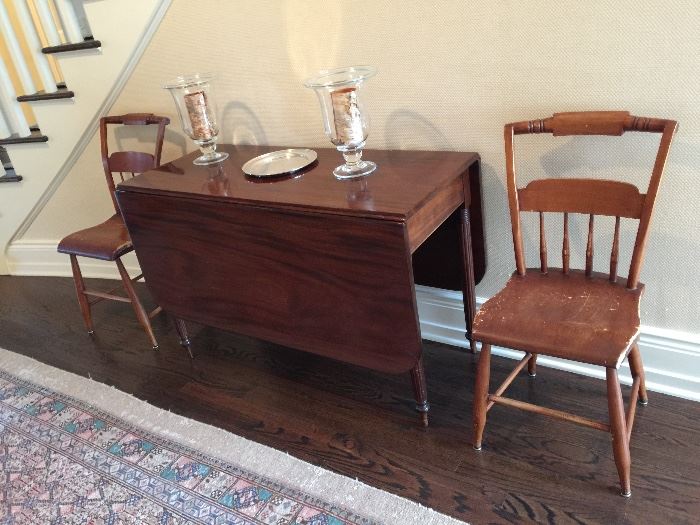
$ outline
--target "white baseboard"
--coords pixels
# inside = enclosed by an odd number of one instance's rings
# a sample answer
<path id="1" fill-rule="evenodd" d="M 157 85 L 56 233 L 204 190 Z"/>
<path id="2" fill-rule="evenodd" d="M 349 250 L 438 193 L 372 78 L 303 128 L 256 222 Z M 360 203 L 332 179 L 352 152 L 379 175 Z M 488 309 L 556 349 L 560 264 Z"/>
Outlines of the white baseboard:
<path id="1" fill-rule="evenodd" d="M 7 251 L 7 261 L 10 275 L 25 276 L 51 276 L 72 277 L 72 273 L 69 256 L 57 252 L 57 241 L 49 240 L 18 240 L 11 243 Z M 86 278 L 120 279 L 116 265 L 112 262 L 86 258 L 79 258 L 82 275 Z M 135 254 L 131 253 L 123 257 L 122 260 L 126 268 L 132 276 L 141 272 Z"/>
<path id="2" fill-rule="evenodd" d="M 700 402 L 700 335 L 646 326 L 642 326 L 639 343 L 645 370 L 647 389 Z M 422 336 L 426 339 L 462 347 L 466 346 L 462 293 L 420 286 L 417 286 L 417 297 Z M 604 368 L 539 355 L 537 364 L 603 379 L 605 375 Z M 496 355 L 520 359 L 524 353 L 503 348 L 495 347 L 491 351 Z M 620 368 L 620 381 L 630 385 L 632 380 L 626 360 Z M 487 299 L 477 298 L 478 307 Z"/>
<path id="3" fill-rule="evenodd" d="M 700 402 L 700 335 L 646 326 L 642 326 L 639 344 L 645 368 L 647 389 Z M 426 339 L 462 347 L 467 346 L 461 293 L 420 286 L 416 286 L 422 336 Z M 72 275 L 68 256 L 56 252 L 56 241 L 42 240 L 19 240 L 12 243 L 8 250 L 8 261 L 11 275 L 38 276 L 63 276 L 68 277 Z M 606 375 L 602 368 L 540 355 L 538 364 L 602 379 Z M 118 279 L 118 273 L 113 263 L 80 258 L 84 277 Z M 141 272 L 133 252 L 124 258 L 125 265 L 132 276 Z M 501 348 L 493 348 L 494 354 L 519 359 L 523 353 Z M 626 362 L 620 367 L 620 378 L 623 383 L 632 384 L 629 369 Z M 478 298 L 479 305 L 486 301 L 482 298 Z"/>

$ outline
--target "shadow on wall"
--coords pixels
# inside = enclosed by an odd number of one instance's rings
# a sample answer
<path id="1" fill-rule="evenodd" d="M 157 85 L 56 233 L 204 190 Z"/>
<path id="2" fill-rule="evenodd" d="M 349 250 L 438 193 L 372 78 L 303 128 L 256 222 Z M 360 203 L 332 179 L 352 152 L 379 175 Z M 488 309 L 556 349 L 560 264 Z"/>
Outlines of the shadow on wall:
<path id="1" fill-rule="evenodd" d="M 678 165 L 700 170 L 700 148 L 698 142 L 690 142 L 678 140 L 678 133 L 671 147 L 668 160 L 669 166 L 674 165 Z M 700 185 L 694 184 L 689 190 L 694 192 L 696 196 L 700 195 Z"/>
<path id="2" fill-rule="evenodd" d="M 482 210 L 486 237 L 486 274 L 477 288 L 477 295 L 489 297 L 500 290 L 515 269 L 510 223 L 509 222 L 508 199 L 504 180 L 501 176 L 501 167 L 488 164 L 482 161 L 481 167 L 482 197 L 484 201 Z M 396 150 L 399 156 L 401 150 L 410 150 L 451 151 L 457 149 L 447 136 L 435 125 L 434 121 L 414 111 L 405 108 L 401 108 L 392 112 L 387 118 L 384 134 L 384 142 L 387 149 Z M 523 240 L 527 246 L 532 242 L 529 232 L 523 231 Z"/>
<path id="3" fill-rule="evenodd" d="M 338 56 L 345 32 L 355 30 L 343 23 L 343 9 L 333 8 L 324 10 L 323 16 L 310 16 L 308 6 L 304 3 L 302 7 L 299 2 L 287 1 L 279 4 L 284 11 L 283 19 L 285 23 L 283 36 L 291 70 L 299 85 L 306 78 L 318 70 L 352 64 L 337 64 Z M 350 41 L 356 40 L 358 35 L 354 34 Z"/>
<path id="4" fill-rule="evenodd" d="M 486 275 L 482 281 L 477 287 L 477 295 L 483 297 L 490 297 L 499 291 L 505 284 L 515 270 L 515 264 L 509 215 L 508 198 L 504 179 L 501 175 L 501 166 L 495 167 L 482 161 L 481 167 L 482 173 L 482 196 L 484 200 L 482 209 L 486 239 Z M 523 231 L 523 241 L 527 245 L 531 242 L 527 231 Z"/>
<path id="5" fill-rule="evenodd" d="M 527 175 L 519 180 L 519 187 L 523 187 L 534 178 L 551 178 L 588 177 L 628 182 L 637 186 L 642 194 L 646 192 L 652 171 L 660 139 L 660 134 L 628 133 L 621 137 L 572 137 L 541 155 L 539 163 L 544 173 L 537 173 L 535 177 L 531 176 L 536 166 L 526 163 L 518 171 Z M 700 154 L 696 145 L 676 141 L 673 145 L 667 164 L 652 225 L 652 237 L 667 228 L 678 225 L 679 216 L 684 214 L 697 215 L 697 199 L 689 200 L 687 190 L 698 192 L 698 186 L 690 181 L 686 184 L 682 179 L 687 170 L 674 170 L 674 166 L 684 165 L 695 170 L 700 166 Z M 572 244 L 572 262 L 582 262 L 583 251 L 576 248 L 586 244 L 588 216 L 572 214 L 570 228 Z M 630 260 L 638 221 L 630 219 L 623 219 L 619 271 L 626 269 L 625 259 Z M 597 242 L 600 226 L 610 223 L 609 232 L 612 237 L 613 219 L 606 217 L 596 217 L 595 233 Z M 557 214 L 545 214 L 547 224 Z M 677 216 L 665 217 L 670 212 Z M 687 232 L 693 228 L 683 228 Z"/>
<path id="6" fill-rule="evenodd" d="M 263 145 L 267 144 L 267 138 L 263 127 L 255 112 L 247 105 L 238 101 L 233 101 L 226 104 L 221 114 L 221 131 L 218 142 L 220 144 L 251 145 Z"/>
<path id="7" fill-rule="evenodd" d="M 700 307 L 696 299 L 700 289 L 697 279 L 697 255 L 700 251 L 700 237 L 689 233 L 698 230 L 694 223 L 700 211 L 700 188 L 694 175 L 700 167 L 700 149 L 697 144 L 676 139 L 672 146 L 661 186 L 640 279 L 648 285 L 642 304 L 642 322 L 695 333 L 700 323 Z M 542 173 L 521 181 L 519 187 L 533 178 L 545 177 L 558 178 L 582 176 L 618 180 L 635 184 L 645 194 L 659 143 L 659 134 L 628 133 L 621 137 L 574 137 L 541 155 L 539 160 Z M 596 217 L 596 255 L 594 259 L 594 270 L 606 272 L 614 220 L 609 217 Z M 587 234 L 587 216 L 573 216 L 570 230 L 572 254 L 572 267 L 581 267 Z M 638 224 L 637 220 L 625 219 L 622 226 L 622 238 L 618 271 L 623 277 L 627 275 Z M 550 249 L 558 250 L 561 235 L 559 231 L 554 242 L 549 242 Z M 547 214 L 560 216 L 545 219 L 555 221 L 561 231 L 561 214 Z M 523 230 L 536 232 L 538 226 L 534 225 Z M 601 237 L 608 237 L 602 244 L 597 241 Z M 684 237 L 677 232 L 687 232 Z M 529 171 L 521 168 L 519 172 Z"/>
<path id="8" fill-rule="evenodd" d="M 642 324 L 647 324 L 685 331 L 691 333 L 697 333 L 700 326 L 700 303 L 697 298 L 700 288 L 697 284 L 698 265 L 697 258 L 700 251 L 700 239 L 684 237 L 670 233 L 652 232 L 647 247 L 647 260 L 641 271 L 641 281 L 648 284 L 642 302 Z M 649 263 L 653 257 L 655 268 L 665 268 L 664 272 L 651 272 Z"/>
<path id="9" fill-rule="evenodd" d="M 625 180 L 646 187 L 653 165 L 660 138 L 660 134 L 635 134 L 629 132 L 620 137 L 594 137 L 578 136 L 563 138 L 564 143 L 557 142 L 563 139 L 555 137 L 550 139 L 550 144 L 557 144 L 541 157 L 541 166 L 548 177 L 557 178 L 568 172 L 575 172 L 582 169 L 589 169 L 592 173 L 586 176 L 606 175 L 612 171 L 623 167 L 639 170 L 639 180 Z"/>
<path id="10" fill-rule="evenodd" d="M 158 126 L 120 126 L 113 129 L 113 136 L 116 143 L 117 147 L 114 151 L 123 151 L 132 150 L 150 152 L 154 151 L 157 127 Z M 189 139 L 176 128 L 173 126 L 179 126 L 179 122 L 171 123 L 165 130 L 162 162 L 166 162 L 187 153 L 188 143 Z M 99 151 L 95 154 L 100 155 Z M 168 152 L 167 158 L 166 151 Z"/>
<path id="11" fill-rule="evenodd" d="M 402 108 L 393 111 L 386 120 L 384 141 L 386 149 L 395 150 L 455 150 L 454 146 L 443 132 L 438 129 L 430 119 L 409 109 Z M 372 133 L 372 128 L 370 124 L 370 136 Z"/>
<path id="12" fill-rule="evenodd" d="M 625 181 L 637 184 L 644 191 L 651 174 L 661 134 L 627 132 L 623 137 L 573 137 L 565 143 L 551 149 L 541 156 L 541 166 L 548 177 L 560 177 L 564 173 L 587 168 L 594 173 L 606 174 L 613 170 L 633 168 L 638 175 L 638 179 Z M 667 185 L 669 172 L 675 166 L 683 166 L 697 170 L 700 169 L 700 149 L 697 144 L 679 140 L 677 135 L 671 147 L 664 176 Z M 699 185 L 694 185 L 691 189 L 700 194 Z"/>

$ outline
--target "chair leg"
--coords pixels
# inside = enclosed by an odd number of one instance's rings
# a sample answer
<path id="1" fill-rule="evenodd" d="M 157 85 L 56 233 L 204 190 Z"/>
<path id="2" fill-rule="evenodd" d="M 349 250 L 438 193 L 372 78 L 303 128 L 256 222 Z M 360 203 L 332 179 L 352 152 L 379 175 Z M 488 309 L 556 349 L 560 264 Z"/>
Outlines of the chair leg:
<path id="1" fill-rule="evenodd" d="M 633 378 L 639 377 L 639 398 L 638 396 L 639 403 L 646 406 L 648 403 L 648 398 L 645 383 L 645 376 L 640 352 L 637 344 L 635 343 L 632 347 L 628 357 L 630 367 Z"/>
<path id="2" fill-rule="evenodd" d="M 528 375 L 531 377 L 536 377 L 536 366 L 537 354 L 532 354 L 532 356 L 528 362 Z"/>
<path id="3" fill-rule="evenodd" d="M 424 369 L 422 355 L 418 361 L 415 367 L 410 371 L 412 383 L 414 391 L 414 395 L 416 402 L 416 410 L 421 414 L 421 422 L 424 427 L 428 427 L 428 414 L 430 406 L 427 400 L 427 387 Z"/>
<path id="4" fill-rule="evenodd" d="M 488 394 L 490 375 L 490 362 L 491 344 L 482 343 L 481 353 L 480 351 L 475 387 L 473 409 L 473 446 L 475 450 L 481 450 L 483 433 L 486 421 Z"/>
<path id="5" fill-rule="evenodd" d="M 609 410 L 610 430 L 612 435 L 613 447 L 613 451 L 621 486 L 621 495 L 625 497 L 631 497 L 630 474 L 630 465 L 631 463 L 625 413 L 622 395 L 616 368 L 606 368 L 608 402 Z"/>
<path id="6" fill-rule="evenodd" d="M 71 254 L 70 257 L 72 271 L 76 289 L 77 296 L 80 308 L 89 334 L 93 334 L 94 332 L 91 315 L 91 307 L 87 297 L 85 294 L 85 287 L 82 275 L 77 258 L 76 256 Z"/>
<path id="7" fill-rule="evenodd" d="M 190 358 L 193 359 L 193 354 L 191 348 L 191 341 L 189 337 L 185 321 L 178 318 L 174 318 L 176 330 L 180 339 L 180 344 L 186 349 L 188 353 Z"/>
<path id="8" fill-rule="evenodd" d="M 153 349 L 158 349 L 158 344 L 155 338 L 148 315 L 140 301 L 134 289 L 129 275 L 120 259 L 117 259 L 116 262 L 125 290 L 130 299 L 138 320 L 147 333 L 151 341 Z"/>

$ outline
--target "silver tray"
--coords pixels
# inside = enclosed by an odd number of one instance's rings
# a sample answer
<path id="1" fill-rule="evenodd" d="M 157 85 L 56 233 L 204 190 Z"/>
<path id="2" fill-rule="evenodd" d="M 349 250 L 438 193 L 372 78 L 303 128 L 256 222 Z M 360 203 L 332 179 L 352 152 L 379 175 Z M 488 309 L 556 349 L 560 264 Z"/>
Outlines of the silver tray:
<path id="1" fill-rule="evenodd" d="M 271 177 L 290 174 L 294 173 L 312 164 L 317 158 L 317 153 L 309 149 L 286 149 L 267 153 L 254 158 L 246 162 L 242 167 L 243 172 L 247 175 L 255 177 Z"/>

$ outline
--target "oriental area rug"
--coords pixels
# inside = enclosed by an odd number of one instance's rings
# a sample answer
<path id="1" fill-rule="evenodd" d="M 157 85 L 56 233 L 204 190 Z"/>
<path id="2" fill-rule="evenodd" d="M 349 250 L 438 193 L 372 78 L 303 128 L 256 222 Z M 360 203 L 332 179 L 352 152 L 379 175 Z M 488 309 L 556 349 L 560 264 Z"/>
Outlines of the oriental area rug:
<path id="1" fill-rule="evenodd" d="M 133 525 L 227 524 L 364 525 L 379 523 L 436 525 L 461 523 L 415 503 L 326 470 L 222 430 L 164 411 L 108 386 L 54 368 L 0 348 L 0 525 L 46 524 Z"/>

